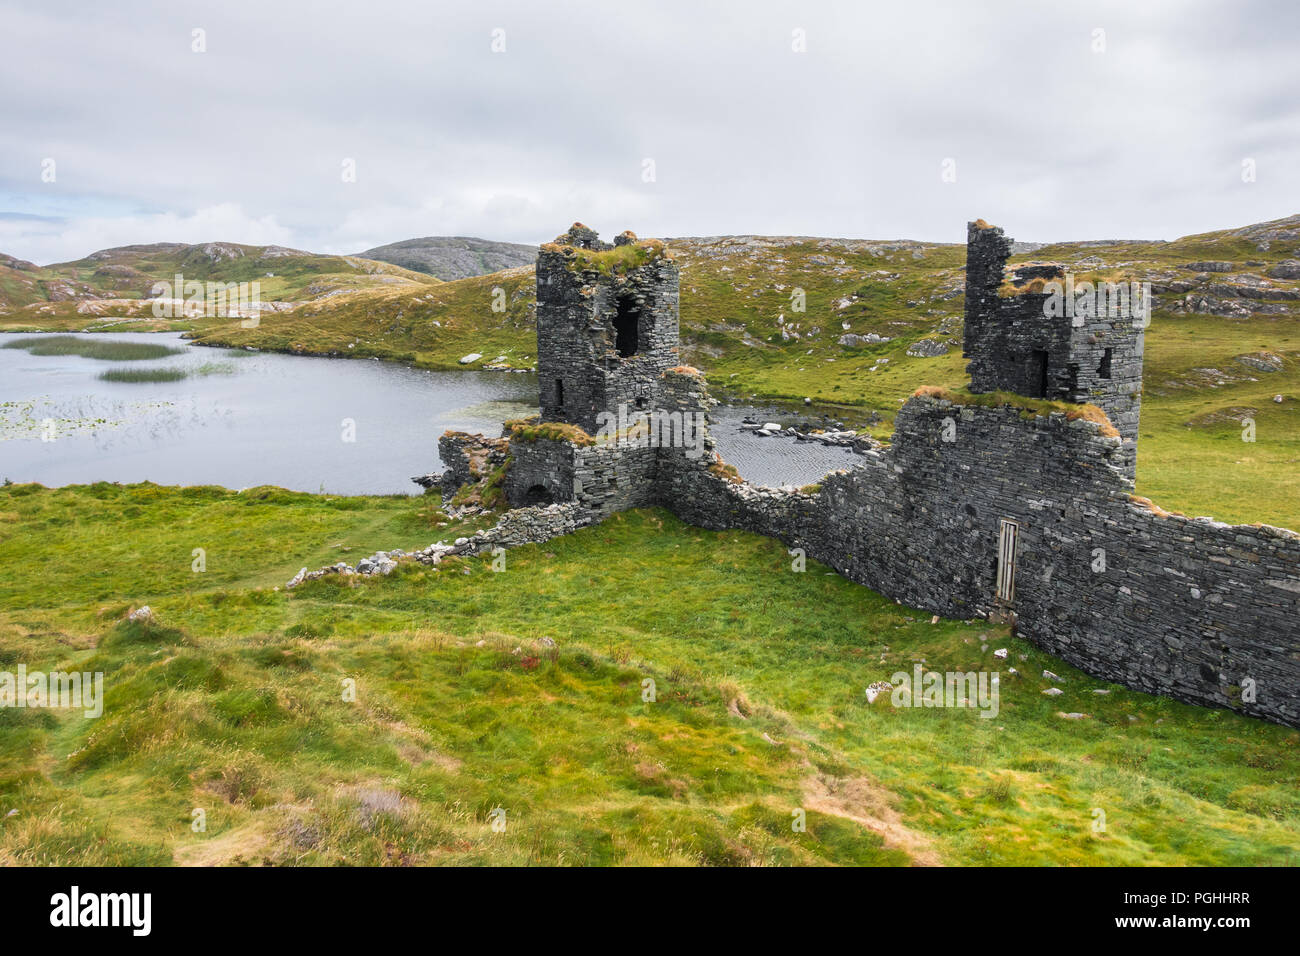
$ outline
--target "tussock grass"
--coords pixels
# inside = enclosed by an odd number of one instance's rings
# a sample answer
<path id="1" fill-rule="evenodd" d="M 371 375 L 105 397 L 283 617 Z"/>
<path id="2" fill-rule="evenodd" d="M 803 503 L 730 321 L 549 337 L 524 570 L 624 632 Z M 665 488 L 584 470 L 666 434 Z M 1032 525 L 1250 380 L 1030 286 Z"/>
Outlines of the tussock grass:
<path id="1" fill-rule="evenodd" d="M 42 335 L 21 338 L 3 343 L 4 348 L 23 349 L 34 355 L 43 356 L 75 355 L 87 358 L 110 361 L 132 361 L 162 358 L 183 353 L 184 349 L 168 346 L 145 343 L 99 340 L 72 336 L 51 336 Z"/>
<path id="2" fill-rule="evenodd" d="M 579 426 L 565 423 L 525 420 L 509 422 L 511 440 L 534 442 L 541 439 L 567 442 L 580 446 L 590 446 L 596 444 L 596 440 Z"/>
<path id="3" fill-rule="evenodd" d="M 180 381 L 188 377 L 190 373 L 183 369 L 165 368 L 155 369 L 114 369 L 101 372 L 97 377 L 100 381 L 127 383 L 148 383 Z"/>
<path id="4" fill-rule="evenodd" d="M 709 464 L 708 469 L 710 473 L 731 483 L 739 484 L 745 481 L 734 466 L 726 462 L 715 452 L 713 461 Z"/>

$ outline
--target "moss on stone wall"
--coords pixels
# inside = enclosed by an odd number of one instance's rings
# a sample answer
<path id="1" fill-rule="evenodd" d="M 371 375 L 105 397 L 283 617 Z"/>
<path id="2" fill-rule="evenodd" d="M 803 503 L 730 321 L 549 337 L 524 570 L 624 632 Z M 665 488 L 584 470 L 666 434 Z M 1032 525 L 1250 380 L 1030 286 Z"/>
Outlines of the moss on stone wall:
<path id="1" fill-rule="evenodd" d="M 714 460 L 708 467 L 708 471 L 715 476 L 723 479 L 729 482 L 739 484 L 744 483 L 744 479 L 740 475 L 735 467 L 727 463 L 715 454 Z"/>
<path id="2" fill-rule="evenodd" d="M 577 271 L 591 271 L 603 275 L 627 273 L 667 254 L 665 245 L 661 240 L 650 239 L 620 245 L 608 250 L 592 250 L 579 247 L 555 246 L 557 250 L 565 252 L 568 257 L 568 268 Z"/>
<path id="3" fill-rule="evenodd" d="M 913 392 L 913 397 L 926 397 L 949 401 L 956 405 L 1016 408 L 1025 414 L 1021 417 L 1044 417 L 1054 413 L 1063 414 L 1068 421 L 1085 420 L 1098 425 L 1100 434 L 1106 437 L 1121 437 L 1101 408 L 1091 404 L 1080 404 L 1030 398 L 1009 392 L 995 391 L 984 393 L 975 393 L 953 390 L 937 386 L 924 386 Z"/>
<path id="4" fill-rule="evenodd" d="M 594 445 L 596 440 L 580 427 L 566 423 L 550 422 L 539 422 L 529 419 L 505 423 L 510 429 L 511 440 L 533 442 L 543 439 L 566 442 L 582 447 Z"/>

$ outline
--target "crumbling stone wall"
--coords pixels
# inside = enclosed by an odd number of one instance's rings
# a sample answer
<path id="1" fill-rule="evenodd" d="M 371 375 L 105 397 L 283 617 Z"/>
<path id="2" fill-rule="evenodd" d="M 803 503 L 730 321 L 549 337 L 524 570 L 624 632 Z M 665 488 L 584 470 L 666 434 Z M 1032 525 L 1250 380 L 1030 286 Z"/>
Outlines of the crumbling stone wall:
<path id="1" fill-rule="evenodd" d="M 536 265 L 537 283 L 538 371 L 542 420 L 574 424 L 593 434 L 598 430 L 600 412 L 616 413 L 621 403 L 631 410 L 654 407 L 660 374 L 678 364 L 678 268 L 659 243 L 641 243 L 630 233 L 620 234 L 614 248 L 598 241 L 592 231 L 576 223 L 567 234 L 541 247 Z M 598 258 L 584 253 L 602 254 L 626 248 L 631 252 L 625 260 Z"/>
<path id="2" fill-rule="evenodd" d="M 657 449 L 607 445 L 581 446 L 565 441 L 542 438 L 531 440 L 516 438 L 511 441 L 511 463 L 506 474 L 506 497 L 513 507 L 537 503 L 529 493 L 535 488 L 545 488 L 549 494 L 548 501 L 574 502 L 593 520 L 600 520 L 618 511 L 656 504 L 655 481 L 658 459 Z"/>
<path id="3" fill-rule="evenodd" d="M 591 523 L 626 508 L 660 504 L 692 524 L 711 529 L 741 529 L 781 539 L 853 580 L 913 606 L 955 618 L 1008 615 L 1021 635 L 1090 673 L 1138 689 L 1300 727 L 1300 535 L 1284 529 L 1232 525 L 1169 514 L 1131 495 L 1140 396 L 1142 330 L 1122 317 L 1056 321 L 1044 314 L 1044 295 L 1030 288 L 1002 295 L 1010 239 L 978 222 L 969 228 L 966 347 L 974 391 L 1036 392 L 1022 358 L 1035 350 L 1047 355 L 1046 399 L 1100 405 L 1120 432 L 1081 413 L 1014 398 L 1001 402 L 918 392 L 899 410 L 891 446 L 867 449 L 853 468 L 833 473 L 805 492 L 751 487 L 717 458 L 711 438 L 698 458 L 683 448 L 514 436 L 509 444 L 506 498 L 517 506 L 537 487 L 562 504 L 558 510 L 531 508 L 501 540 L 519 543 Z M 588 229 L 574 226 L 563 243 L 539 256 L 539 370 L 578 384 L 558 407 L 543 378 L 543 418 L 595 431 L 595 415 L 643 395 L 650 407 L 685 413 L 707 410 L 711 401 L 702 375 L 676 364 L 676 270 L 668 262 L 653 258 L 619 278 L 572 267 L 576 249 L 605 248 Z M 622 294 L 645 295 L 654 316 L 653 361 L 637 363 L 613 354 L 608 303 Z M 997 598 L 998 540 L 1002 520 L 1017 522 L 1016 587 L 1010 600 Z M 1020 269 L 1012 285 L 1060 276 L 1059 267 L 1048 265 Z M 1108 379 L 1099 373 L 1105 348 L 1111 349 Z"/>
<path id="4" fill-rule="evenodd" d="M 460 487 L 485 477 L 503 465 L 508 454 L 508 443 L 504 438 L 493 439 L 480 435 L 448 430 L 439 438 L 439 457 L 445 469 L 440 478 L 440 490 L 444 497 L 450 497 Z"/>
<path id="5" fill-rule="evenodd" d="M 1124 440 L 1118 464 L 1131 478 L 1135 476 L 1140 407 L 1144 329 L 1149 317 L 1135 313 L 1139 303 L 1131 297 L 1124 306 L 1114 307 L 1108 297 L 1077 296 L 1073 281 L 1057 263 L 1020 267 L 1008 278 L 1005 270 L 1012 243 L 1000 228 L 973 221 L 968 228 L 964 349 L 973 392 L 1008 391 L 1021 395 L 1060 401 L 1094 404 L 1103 409 Z M 1044 283 L 1056 283 L 1055 291 L 1043 288 Z"/>
<path id="6" fill-rule="evenodd" d="M 1168 514 L 1132 497 L 1123 468 L 1123 445 L 1092 422 L 1059 414 L 1036 416 L 1017 408 L 955 404 L 945 399 L 913 397 L 899 413 L 892 446 L 863 456 L 862 465 L 827 476 L 814 494 L 755 488 L 729 479 L 715 468 L 665 452 L 659 473 L 659 502 L 690 523 L 713 529 L 741 529 L 778 538 L 854 580 L 918 608 L 958 619 L 1011 611 L 1019 634 L 1090 673 L 1130 687 L 1195 703 L 1227 708 L 1300 727 L 1300 537 L 1285 529 L 1232 525 Z M 1015 600 L 1004 606 L 995 599 L 999 526 L 1003 518 L 1019 523 Z"/>
<path id="7" fill-rule="evenodd" d="M 496 526 L 475 533 L 461 543 L 452 546 L 440 554 L 488 554 L 496 548 L 510 548 L 543 542 L 562 535 L 571 533 L 593 522 L 589 516 L 583 513 L 580 507 L 572 503 L 557 503 L 549 505 L 514 509 L 504 514 Z"/>
<path id="8" fill-rule="evenodd" d="M 689 523 L 716 530 L 741 529 L 780 539 L 854 580 L 915 607 L 957 619 L 1009 612 L 1022 636 L 1090 673 L 1133 688 L 1203 705 L 1222 706 L 1291 726 L 1300 724 L 1300 534 L 1266 526 L 1238 526 L 1168 514 L 1133 496 L 1123 468 L 1123 444 L 1095 422 L 1008 405 L 987 407 L 919 394 L 901 408 L 892 445 L 867 452 L 853 469 L 832 473 L 809 493 L 753 487 L 729 472 L 712 454 L 690 459 L 684 449 L 585 445 L 547 439 L 513 443 L 507 490 L 512 502 L 524 484 L 550 482 L 564 506 L 563 526 L 578 528 L 626 508 L 661 504 Z M 1015 596 L 1009 604 L 996 600 L 997 542 L 1002 519 L 1019 524 Z M 671 372 L 664 377 L 667 395 L 701 396 L 702 379 Z M 538 534 L 551 535 L 549 514 Z"/>

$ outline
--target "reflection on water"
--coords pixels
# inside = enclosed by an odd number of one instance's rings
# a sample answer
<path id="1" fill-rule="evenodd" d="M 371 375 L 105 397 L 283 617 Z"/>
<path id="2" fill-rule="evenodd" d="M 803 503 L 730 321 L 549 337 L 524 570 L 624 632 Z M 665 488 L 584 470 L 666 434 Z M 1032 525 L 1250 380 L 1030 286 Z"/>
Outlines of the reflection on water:
<path id="1" fill-rule="evenodd" d="M 502 421 L 536 413 L 537 387 L 534 375 L 466 371 L 434 372 L 372 361 L 316 358 L 193 346 L 175 334 L 113 333 L 94 338 L 167 344 L 185 349 L 181 355 L 139 362 L 108 362 L 73 356 L 33 356 L 22 350 L 0 348 L 0 478 L 56 485 L 101 481 L 220 485 L 235 488 L 271 484 L 298 490 L 356 494 L 419 492 L 409 477 L 441 469 L 436 440 L 447 428 L 500 435 Z M 736 426 L 745 409 L 714 409 L 719 452 L 749 480 L 767 484 L 804 484 L 855 459 L 841 450 L 743 434 Z M 100 381 L 96 376 L 107 369 L 186 369 L 191 375 L 179 381 L 126 383 Z M 17 337 L 0 335 L 0 346 Z"/>

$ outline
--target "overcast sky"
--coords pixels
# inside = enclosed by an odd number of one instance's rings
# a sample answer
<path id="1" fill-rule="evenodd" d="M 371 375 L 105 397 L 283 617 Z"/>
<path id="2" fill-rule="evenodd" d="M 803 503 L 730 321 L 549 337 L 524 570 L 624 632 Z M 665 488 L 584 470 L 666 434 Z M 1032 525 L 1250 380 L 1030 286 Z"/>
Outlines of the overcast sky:
<path id="1" fill-rule="evenodd" d="M 1008 2 L 834 2 L 565 0 L 156 2 L 0 2 L 0 251 L 45 264 L 126 243 L 222 240 L 348 253 L 419 235 L 466 235 L 536 244 L 581 219 L 608 237 L 627 227 L 646 237 L 751 233 L 964 241 L 964 222 L 983 216 L 1019 239 L 1168 238 L 1300 213 L 1300 3 L 1296 0 Z M 1254 182 L 1243 182 L 1244 161 L 1253 161 Z"/>

